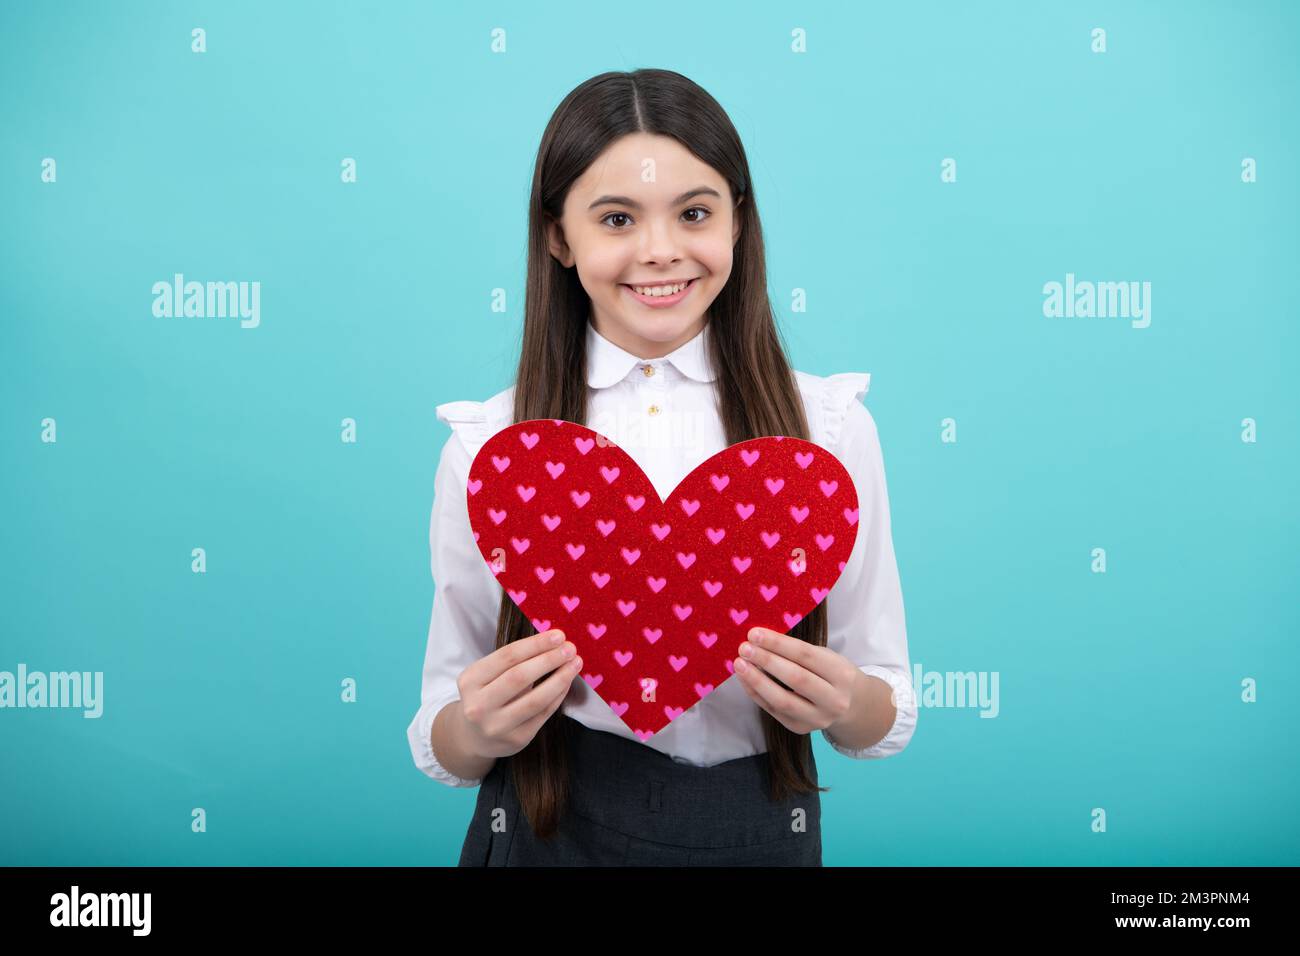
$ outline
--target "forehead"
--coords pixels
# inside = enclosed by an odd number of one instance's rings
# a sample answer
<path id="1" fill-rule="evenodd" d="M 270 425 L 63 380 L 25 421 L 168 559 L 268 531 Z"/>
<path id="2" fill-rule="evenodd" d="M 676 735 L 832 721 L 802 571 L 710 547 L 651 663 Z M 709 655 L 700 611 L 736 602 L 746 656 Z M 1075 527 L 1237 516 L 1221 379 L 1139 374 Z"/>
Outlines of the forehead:
<path id="1" fill-rule="evenodd" d="M 725 181 L 718 173 L 671 137 L 639 133 L 621 137 L 609 146 L 574 183 L 570 197 L 588 199 L 600 194 L 616 191 L 624 195 L 657 198 L 663 195 L 675 195 L 688 185 L 711 185 L 726 195 Z"/>

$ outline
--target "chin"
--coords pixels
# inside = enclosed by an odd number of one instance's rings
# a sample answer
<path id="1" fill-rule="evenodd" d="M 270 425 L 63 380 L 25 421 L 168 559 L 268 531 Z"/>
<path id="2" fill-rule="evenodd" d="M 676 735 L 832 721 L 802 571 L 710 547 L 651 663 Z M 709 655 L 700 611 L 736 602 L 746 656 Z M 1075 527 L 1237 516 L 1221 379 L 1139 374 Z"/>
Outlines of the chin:
<path id="1" fill-rule="evenodd" d="M 692 319 L 688 321 L 668 321 L 649 324 L 643 322 L 628 325 L 628 329 L 634 334 L 645 340 L 663 344 L 671 342 L 682 335 L 691 325 L 696 320 Z"/>

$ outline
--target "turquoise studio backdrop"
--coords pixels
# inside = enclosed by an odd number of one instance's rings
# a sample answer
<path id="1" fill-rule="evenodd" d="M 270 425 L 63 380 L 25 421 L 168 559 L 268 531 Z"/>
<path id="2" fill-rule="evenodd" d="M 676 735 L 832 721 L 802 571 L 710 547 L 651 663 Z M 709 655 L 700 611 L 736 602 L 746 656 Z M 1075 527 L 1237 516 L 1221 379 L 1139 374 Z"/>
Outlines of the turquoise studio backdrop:
<path id="1" fill-rule="evenodd" d="M 0 6 L 0 357 L 3 535 L 0 670 L 102 672 L 101 716 L 54 707 L 0 708 L 0 864 L 455 864 L 477 791 L 440 785 L 413 766 L 405 731 L 417 708 L 432 597 L 427 534 L 437 456 L 449 433 L 436 404 L 487 397 L 510 384 L 521 332 L 527 191 L 539 135 L 562 96 L 607 69 L 670 68 L 702 84 L 732 116 L 748 150 L 766 235 L 771 296 L 796 367 L 817 374 L 871 372 L 867 402 L 880 430 L 920 713 L 910 746 L 885 760 L 850 760 L 813 735 L 824 793 L 826 864 L 1294 864 L 1300 861 L 1296 727 L 1300 310 L 1297 306 L 1300 6 L 1290 3 L 528 3 L 39 2 Z M 179 273 L 188 280 L 260 283 L 259 320 L 155 317 L 153 286 Z M 1084 283 L 1126 283 L 1129 313 L 1051 315 L 1052 282 L 1074 303 Z"/>

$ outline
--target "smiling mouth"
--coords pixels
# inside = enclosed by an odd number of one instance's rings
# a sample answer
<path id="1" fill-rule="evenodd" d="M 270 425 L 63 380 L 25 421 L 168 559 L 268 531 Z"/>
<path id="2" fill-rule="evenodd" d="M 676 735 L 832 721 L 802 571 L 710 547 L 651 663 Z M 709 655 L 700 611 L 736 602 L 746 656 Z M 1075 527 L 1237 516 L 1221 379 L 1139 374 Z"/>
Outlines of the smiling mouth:
<path id="1" fill-rule="evenodd" d="M 619 283 L 624 287 L 639 295 L 649 298 L 655 298 L 662 297 L 666 298 L 683 293 L 696 281 L 698 281 L 698 276 L 693 278 L 648 284 Z M 636 290 L 645 289 L 651 290 L 652 294 L 647 295 Z M 677 292 L 670 293 L 662 290 L 677 288 Z"/>

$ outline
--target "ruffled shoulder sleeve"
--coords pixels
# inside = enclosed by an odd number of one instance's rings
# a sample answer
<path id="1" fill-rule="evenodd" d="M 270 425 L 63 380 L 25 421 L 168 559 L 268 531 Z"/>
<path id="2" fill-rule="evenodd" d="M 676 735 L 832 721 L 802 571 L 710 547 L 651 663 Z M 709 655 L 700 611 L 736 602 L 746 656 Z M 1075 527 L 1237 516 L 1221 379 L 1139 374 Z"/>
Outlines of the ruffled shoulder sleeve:
<path id="1" fill-rule="evenodd" d="M 465 400 L 444 403 L 436 407 L 437 418 L 448 424 L 464 446 L 472 460 L 479 450 L 491 436 L 509 424 L 513 413 L 513 385 L 484 402 Z"/>
<path id="2" fill-rule="evenodd" d="M 821 403 L 823 444 L 827 447 L 835 447 L 840 443 L 843 425 L 853 403 L 860 402 L 869 389 L 870 373 L 845 372 L 824 377 L 821 381 L 822 389 Z"/>
<path id="3" fill-rule="evenodd" d="M 492 434 L 489 425 L 486 403 L 466 400 L 445 403 L 435 407 L 438 419 L 448 424 L 469 453 L 471 460 Z"/>

